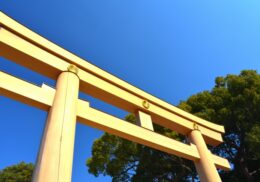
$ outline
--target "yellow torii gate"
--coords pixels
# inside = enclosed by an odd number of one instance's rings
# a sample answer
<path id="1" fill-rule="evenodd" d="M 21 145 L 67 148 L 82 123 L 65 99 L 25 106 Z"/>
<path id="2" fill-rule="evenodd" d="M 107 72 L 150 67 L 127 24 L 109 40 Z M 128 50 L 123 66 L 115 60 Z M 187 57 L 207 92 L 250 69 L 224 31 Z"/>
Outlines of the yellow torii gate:
<path id="1" fill-rule="evenodd" d="M 40 87 L 27 82 L 0 71 L 0 94 L 33 106 L 48 112 L 48 116 L 33 178 L 33 182 L 69 182 L 71 178 L 74 144 L 76 120 L 82 123 L 105 131 L 135 142 L 181 157 L 194 161 L 198 173 L 202 182 L 216 182 L 221 181 L 217 169 L 230 170 L 229 162 L 225 159 L 211 153 L 208 149 L 206 144 L 215 146 L 223 142 L 222 135 L 224 132 L 224 127 L 207 121 L 190 114 L 151 95 L 129 84 L 93 65 L 44 38 L 25 27 L 1 12 L 0 13 L 0 56 L 4 57 L 30 69 L 58 81 L 56 82 L 56 90 L 44 84 Z M 139 125 L 135 125 L 90 107 L 89 103 L 78 98 L 79 91 L 81 91 L 132 113 L 135 113 L 139 121 Z M 191 143 L 187 144 L 172 139 L 154 132 L 152 122 L 176 131 L 188 137 Z"/>

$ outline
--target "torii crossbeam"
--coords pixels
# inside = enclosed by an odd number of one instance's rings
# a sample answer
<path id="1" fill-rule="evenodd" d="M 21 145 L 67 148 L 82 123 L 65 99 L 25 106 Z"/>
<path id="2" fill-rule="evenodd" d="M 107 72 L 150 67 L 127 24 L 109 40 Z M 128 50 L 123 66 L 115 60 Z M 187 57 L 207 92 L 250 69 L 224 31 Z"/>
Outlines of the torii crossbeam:
<path id="1" fill-rule="evenodd" d="M 36 107 L 49 112 L 48 117 L 36 166 L 33 177 L 33 181 L 38 182 L 69 182 L 71 178 L 76 120 L 82 123 L 105 131 L 135 142 L 172 154 L 194 161 L 198 173 L 201 181 L 210 182 L 221 181 L 218 173 L 216 167 L 224 170 L 230 170 L 229 162 L 225 159 L 211 153 L 205 144 L 215 146 L 223 142 L 222 135 L 224 132 L 224 127 L 207 121 L 190 114 L 159 99 L 127 83 L 93 65 L 49 41 L 20 24 L 0 11 L 0 56 L 4 57 L 30 69 L 56 80 L 57 79 L 56 90 L 46 85 L 40 87 L 27 82 L 0 71 L 0 94 Z M 81 91 L 132 113 L 135 113 L 139 119 L 139 125 L 132 124 L 98 110 L 91 108 L 88 102 L 78 99 L 78 92 Z M 187 144 L 169 138 L 153 131 L 153 122 L 178 132 L 188 137 L 191 143 Z"/>

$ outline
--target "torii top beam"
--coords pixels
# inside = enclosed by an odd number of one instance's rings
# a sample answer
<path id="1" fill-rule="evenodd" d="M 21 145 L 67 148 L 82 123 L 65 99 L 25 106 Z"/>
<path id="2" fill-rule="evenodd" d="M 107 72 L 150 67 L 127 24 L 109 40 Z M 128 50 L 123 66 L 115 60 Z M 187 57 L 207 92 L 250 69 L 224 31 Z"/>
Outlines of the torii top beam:
<path id="1" fill-rule="evenodd" d="M 0 13 L 0 55 L 9 59 L 17 63 L 33 70 L 51 78 L 56 79 L 60 72 L 66 70 L 69 65 L 73 64 L 80 68 L 78 74 L 81 81 L 80 86 L 80 91 L 84 92 L 104 101 L 131 112 L 135 112 L 141 110 L 149 114 L 153 117 L 153 121 L 158 124 L 174 130 L 186 135 L 188 133 L 193 130 L 194 123 L 197 123 L 207 143 L 214 146 L 219 144 L 223 141 L 221 134 L 224 133 L 224 127 L 202 119 L 186 112 L 147 93 L 106 72 L 71 53 L 30 30 L 1 12 Z"/>

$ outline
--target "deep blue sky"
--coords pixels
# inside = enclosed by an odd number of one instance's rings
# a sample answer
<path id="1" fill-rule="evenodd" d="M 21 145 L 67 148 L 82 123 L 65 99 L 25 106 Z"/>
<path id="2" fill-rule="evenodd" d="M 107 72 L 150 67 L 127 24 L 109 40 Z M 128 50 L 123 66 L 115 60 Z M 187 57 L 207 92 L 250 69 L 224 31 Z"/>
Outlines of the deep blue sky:
<path id="1" fill-rule="evenodd" d="M 29 0 L 1 0 L 0 5 L 0 10 L 4 12 L 21 23 L 52 41 L 107 71 L 132 84 L 156 96 L 176 105 L 193 94 L 214 87 L 214 77 L 231 73 L 237 74 L 244 69 L 260 70 L 260 0 L 251 1 L 233 0 L 204 1 L 200 0 L 193 1 L 189 0 L 81 0 L 74 1 L 48 0 L 41 1 Z M 0 96 L 0 169 L 12 164 L 22 161 L 35 162 L 46 116 L 45 112 Z M 110 178 L 101 176 L 96 178 L 86 172 L 85 160 L 90 156 L 92 142 L 103 133 L 87 126 L 77 125 L 73 173 L 73 182 L 89 181 L 110 181 Z M 40 84 L 44 82 L 54 86 L 55 82 L 14 64 L 0 57 L 0 69 L 29 81 Z M 91 105 L 116 115 L 123 117 L 125 113 L 90 98 Z"/>

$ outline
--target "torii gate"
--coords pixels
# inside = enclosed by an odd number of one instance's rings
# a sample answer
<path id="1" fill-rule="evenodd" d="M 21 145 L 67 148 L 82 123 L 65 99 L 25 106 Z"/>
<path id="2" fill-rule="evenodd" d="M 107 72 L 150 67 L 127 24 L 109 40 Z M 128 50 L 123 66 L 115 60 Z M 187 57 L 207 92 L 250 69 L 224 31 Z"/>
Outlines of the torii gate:
<path id="1" fill-rule="evenodd" d="M 40 87 L 27 82 L 0 71 L 0 94 L 49 112 L 33 178 L 33 182 L 67 182 L 71 181 L 76 120 L 82 123 L 105 131 L 129 140 L 181 157 L 188 159 L 193 161 L 200 178 L 204 182 L 217 182 L 221 181 L 217 169 L 230 170 L 229 162 L 225 159 L 211 153 L 208 149 L 206 144 L 215 146 L 223 142 L 222 135 L 224 132 L 224 127 L 207 121 L 190 114 L 151 95 L 129 84 L 91 64 L 35 33 L 4 14 L 0 11 L 0 56 L 4 57 L 30 69 L 58 81 L 56 82 L 56 90 L 44 84 Z M 78 99 L 79 90 L 134 114 L 139 118 L 139 125 L 135 125 L 90 107 L 89 102 Z M 191 143 L 186 144 L 167 137 L 154 132 L 152 122 L 176 131 L 188 137 Z"/>

